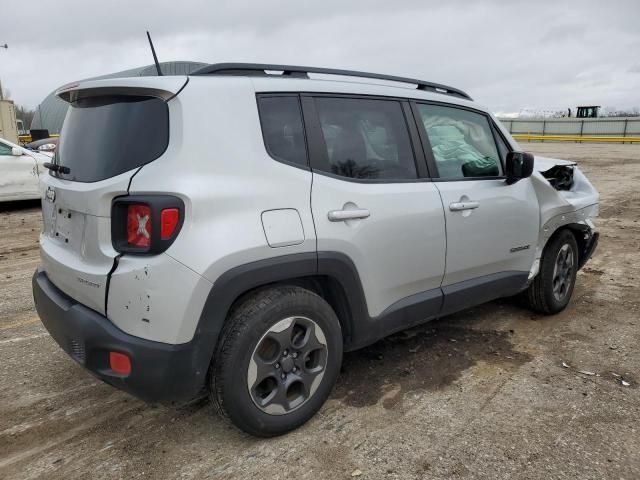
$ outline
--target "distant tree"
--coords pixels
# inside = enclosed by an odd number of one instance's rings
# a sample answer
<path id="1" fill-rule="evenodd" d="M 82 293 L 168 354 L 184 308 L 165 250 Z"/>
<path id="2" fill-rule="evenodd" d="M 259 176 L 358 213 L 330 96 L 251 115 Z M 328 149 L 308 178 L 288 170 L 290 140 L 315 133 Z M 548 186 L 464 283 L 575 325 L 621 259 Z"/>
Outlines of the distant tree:
<path id="1" fill-rule="evenodd" d="M 640 107 L 637 106 L 633 107 L 622 108 L 622 109 L 615 107 L 609 106 L 603 108 L 601 116 L 606 117 L 636 117 L 640 116 Z"/>
<path id="2" fill-rule="evenodd" d="M 618 110 L 611 112 L 610 112 L 605 116 L 612 117 L 635 117 L 640 116 L 640 111 L 637 107 L 632 109 L 626 110 Z"/>
<path id="3" fill-rule="evenodd" d="M 35 112 L 35 110 L 22 106 L 16 106 L 16 115 L 17 119 L 22 120 L 25 128 L 29 128 L 32 122 Z"/>

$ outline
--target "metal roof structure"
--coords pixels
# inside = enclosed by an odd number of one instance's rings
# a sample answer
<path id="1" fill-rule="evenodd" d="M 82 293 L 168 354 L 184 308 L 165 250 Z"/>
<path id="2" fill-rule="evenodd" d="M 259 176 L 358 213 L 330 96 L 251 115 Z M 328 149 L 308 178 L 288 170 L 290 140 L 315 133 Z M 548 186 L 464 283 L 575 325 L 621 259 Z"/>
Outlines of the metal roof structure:
<path id="1" fill-rule="evenodd" d="M 60 132 L 67 110 L 68 104 L 56 97 L 54 90 L 37 106 L 30 129 L 48 129 L 50 134 L 56 134 Z M 160 62 L 161 69 L 164 75 L 186 75 L 207 66 L 209 64 L 196 62 L 182 61 L 176 61 L 172 62 Z M 145 76 L 157 76 L 156 69 L 154 64 L 145 66 L 100 76 L 89 78 L 83 80 L 94 80 L 110 78 Z"/>

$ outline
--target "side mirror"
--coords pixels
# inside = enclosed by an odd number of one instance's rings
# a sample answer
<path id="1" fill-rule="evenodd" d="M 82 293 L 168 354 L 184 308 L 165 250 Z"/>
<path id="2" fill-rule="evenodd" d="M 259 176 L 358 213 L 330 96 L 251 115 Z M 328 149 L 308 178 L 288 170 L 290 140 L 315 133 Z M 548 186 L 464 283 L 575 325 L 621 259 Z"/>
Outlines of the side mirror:
<path id="1" fill-rule="evenodd" d="M 506 183 L 509 185 L 513 184 L 522 179 L 530 177 L 533 173 L 534 161 L 534 157 L 531 153 L 523 152 L 508 152 L 506 159 Z"/>
<path id="2" fill-rule="evenodd" d="M 18 157 L 23 155 L 23 151 L 21 148 L 17 147 L 12 147 L 12 156 L 18 156 Z"/>

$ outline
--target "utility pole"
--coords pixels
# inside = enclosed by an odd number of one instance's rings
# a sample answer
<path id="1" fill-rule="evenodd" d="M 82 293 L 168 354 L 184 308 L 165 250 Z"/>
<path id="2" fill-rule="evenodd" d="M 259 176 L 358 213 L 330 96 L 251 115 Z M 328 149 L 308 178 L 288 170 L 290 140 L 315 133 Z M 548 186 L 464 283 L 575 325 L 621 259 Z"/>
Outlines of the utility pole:
<path id="1" fill-rule="evenodd" d="M 0 80 L 0 100 L 4 100 L 3 92 L 2 88 L 1 79 Z M 8 49 L 8 44 L 5 43 L 4 45 L 0 45 L 0 48 Z"/>

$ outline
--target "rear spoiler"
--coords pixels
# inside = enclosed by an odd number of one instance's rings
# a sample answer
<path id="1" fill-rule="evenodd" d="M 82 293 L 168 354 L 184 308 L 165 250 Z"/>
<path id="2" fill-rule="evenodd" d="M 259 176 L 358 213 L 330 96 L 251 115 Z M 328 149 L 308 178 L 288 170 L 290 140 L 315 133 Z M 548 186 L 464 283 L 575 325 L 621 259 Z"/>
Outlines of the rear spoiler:
<path id="1" fill-rule="evenodd" d="M 114 78 L 84 81 L 68 84 L 58 89 L 55 94 L 59 98 L 68 103 L 75 101 L 81 98 L 106 95 L 144 95 L 158 97 L 167 101 L 176 96 L 187 84 L 189 80 L 187 76 L 164 76 L 162 77 L 146 77 Z"/>

